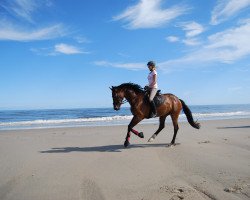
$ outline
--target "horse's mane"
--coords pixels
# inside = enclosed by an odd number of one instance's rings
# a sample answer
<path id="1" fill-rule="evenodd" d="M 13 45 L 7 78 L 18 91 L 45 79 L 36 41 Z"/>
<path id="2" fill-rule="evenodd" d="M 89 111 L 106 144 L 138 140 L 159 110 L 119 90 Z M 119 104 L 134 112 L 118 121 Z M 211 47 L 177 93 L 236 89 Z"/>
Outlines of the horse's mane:
<path id="1" fill-rule="evenodd" d="M 144 93 L 144 91 L 142 87 L 140 85 L 132 83 L 128 82 L 130 83 L 124 83 L 118 86 L 118 88 L 123 88 L 130 89 L 137 93 Z"/>

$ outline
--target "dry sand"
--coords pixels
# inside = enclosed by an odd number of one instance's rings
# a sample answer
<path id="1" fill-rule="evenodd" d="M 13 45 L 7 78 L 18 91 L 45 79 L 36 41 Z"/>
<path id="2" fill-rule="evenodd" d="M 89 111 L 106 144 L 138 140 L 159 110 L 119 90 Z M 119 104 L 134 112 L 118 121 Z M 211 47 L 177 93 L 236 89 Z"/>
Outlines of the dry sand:
<path id="1" fill-rule="evenodd" d="M 202 121 L 200 130 L 193 129 L 188 123 L 180 123 L 180 129 L 177 136 L 177 145 L 171 148 L 166 145 L 171 141 L 173 134 L 172 124 L 167 123 L 165 128 L 158 136 L 153 143 L 147 143 L 148 138 L 157 130 L 158 124 L 135 126 L 136 130 L 144 131 L 145 139 L 132 135 L 130 147 L 125 149 L 123 144 L 126 133 L 127 126 L 66 128 L 10 131 L 0 131 L 0 200 L 122 200 L 177 200 L 181 199 L 188 200 L 227 200 L 250 199 L 250 119 L 234 120 Z"/>

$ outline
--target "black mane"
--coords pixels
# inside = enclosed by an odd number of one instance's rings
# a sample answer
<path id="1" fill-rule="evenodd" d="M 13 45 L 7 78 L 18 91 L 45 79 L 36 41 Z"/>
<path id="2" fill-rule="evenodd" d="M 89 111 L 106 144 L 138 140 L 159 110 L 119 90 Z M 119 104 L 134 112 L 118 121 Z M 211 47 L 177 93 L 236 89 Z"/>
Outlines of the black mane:
<path id="1" fill-rule="evenodd" d="M 140 85 L 132 83 L 124 83 L 116 87 L 119 88 L 123 88 L 130 89 L 137 93 L 144 93 L 144 91 L 142 87 Z"/>

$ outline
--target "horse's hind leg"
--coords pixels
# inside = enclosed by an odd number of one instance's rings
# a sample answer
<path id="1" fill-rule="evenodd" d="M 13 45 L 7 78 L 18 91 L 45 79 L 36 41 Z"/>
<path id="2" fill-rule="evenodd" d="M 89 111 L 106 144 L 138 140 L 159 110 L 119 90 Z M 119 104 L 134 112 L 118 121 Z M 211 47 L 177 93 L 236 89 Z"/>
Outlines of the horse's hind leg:
<path id="1" fill-rule="evenodd" d="M 167 115 L 163 116 L 162 115 L 159 119 L 160 122 L 158 130 L 149 138 L 148 142 L 153 142 L 153 141 L 161 130 L 165 127 L 165 122 Z"/>
<path id="2" fill-rule="evenodd" d="M 178 122 L 178 120 L 179 114 L 175 114 L 171 115 L 171 116 L 174 128 L 174 133 L 171 143 L 171 145 L 174 145 L 175 143 L 176 136 L 179 129 Z"/>

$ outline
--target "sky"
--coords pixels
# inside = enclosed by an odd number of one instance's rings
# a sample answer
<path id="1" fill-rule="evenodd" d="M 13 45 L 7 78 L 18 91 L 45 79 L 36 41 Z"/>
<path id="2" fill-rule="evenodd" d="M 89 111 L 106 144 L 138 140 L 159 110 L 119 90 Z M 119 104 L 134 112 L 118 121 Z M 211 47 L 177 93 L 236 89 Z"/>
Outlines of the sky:
<path id="1" fill-rule="evenodd" d="M 112 99 L 109 87 L 128 82 L 136 83 L 144 87 L 147 83 L 147 76 L 149 72 L 146 63 L 151 60 L 156 61 L 159 89 L 164 93 L 172 93 L 182 99 L 189 105 L 240 104 L 250 104 L 250 0 L 182 0 L 178 1 L 170 0 L 76 0 L 72 1 L 64 0 L 46 0 L 42 1 L 30 0 L 0 0 L 0 109 L 41 109 L 64 108 L 89 108 L 112 107 Z"/>

